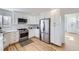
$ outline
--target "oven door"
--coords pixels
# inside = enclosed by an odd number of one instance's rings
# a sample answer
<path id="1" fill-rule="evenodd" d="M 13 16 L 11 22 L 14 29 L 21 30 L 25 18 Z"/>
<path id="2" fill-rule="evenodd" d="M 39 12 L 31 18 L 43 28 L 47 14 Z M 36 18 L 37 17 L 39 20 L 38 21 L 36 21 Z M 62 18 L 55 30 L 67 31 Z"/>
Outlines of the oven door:
<path id="1" fill-rule="evenodd" d="M 28 36 L 28 33 L 21 33 L 20 35 L 20 39 L 21 38 Z"/>
<path id="2" fill-rule="evenodd" d="M 20 41 L 19 39 L 20 42 L 26 40 L 28 40 L 28 32 L 26 33 L 21 33 L 20 36 Z"/>

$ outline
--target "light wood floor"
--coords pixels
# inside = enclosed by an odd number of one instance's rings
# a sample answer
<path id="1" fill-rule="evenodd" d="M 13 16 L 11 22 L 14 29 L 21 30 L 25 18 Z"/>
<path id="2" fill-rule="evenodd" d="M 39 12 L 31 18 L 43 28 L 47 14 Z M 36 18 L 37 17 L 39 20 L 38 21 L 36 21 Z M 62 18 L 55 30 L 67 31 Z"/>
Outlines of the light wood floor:
<path id="1" fill-rule="evenodd" d="M 66 33 L 65 36 L 65 44 L 64 44 L 60 47 L 57 46 L 52 44 L 48 44 L 39 40 L 40 39 L 32 38 L 31 41 L 27 41 L 30 43 L 26 44 L 27 42 L 22 43 L 18 43 L 11 45 L 7 48 L 6 47 L 5 51 L 79 51 L 79 35 L 71 33 Z"/>
<path id="2" fill-rule="evenodd" d="M 30 43 L 27 44 L 24 47 L 23 44 L 25 44 L 25 43 L 17 43 L 10 46 L 8 48 L 5 49 L 6 51 L 55 51 L 55 49 L 52 46 L 44 42 L 40 41 L 39 39 L 33 38 L 31 40 L 29 39 L 29 41 Z M 27 43 L 27 42 L 26 42 Z"/>
<path id="3" fill-rule="evenodd" d="M 66 33 L 65 35 L 66 39 L 65 37 L 65 43 L 64 50 L 69 51 L 79 51 L 79 35 L 74 33 Z"/>

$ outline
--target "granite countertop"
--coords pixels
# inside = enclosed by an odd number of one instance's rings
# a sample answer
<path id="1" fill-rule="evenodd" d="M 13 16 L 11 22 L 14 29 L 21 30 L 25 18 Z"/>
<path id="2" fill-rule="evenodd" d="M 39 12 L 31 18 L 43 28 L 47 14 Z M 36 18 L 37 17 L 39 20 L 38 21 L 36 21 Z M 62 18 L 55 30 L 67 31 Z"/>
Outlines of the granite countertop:
<path id="1" fill-rule="evenodd" d="M 16 29 L 2 29 L 3 34 L 4 33 L 12 32 L 19 31 Z"/>

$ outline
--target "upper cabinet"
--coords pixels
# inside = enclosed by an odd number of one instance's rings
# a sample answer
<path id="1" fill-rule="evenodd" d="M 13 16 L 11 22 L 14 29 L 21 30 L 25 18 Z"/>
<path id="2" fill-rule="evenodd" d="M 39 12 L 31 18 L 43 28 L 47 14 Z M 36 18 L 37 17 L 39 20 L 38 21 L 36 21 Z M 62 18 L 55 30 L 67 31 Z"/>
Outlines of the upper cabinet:
<path id="1" fill-rule="evenodd" d="M 3 16 L 3 27 L 10 27 L 11 25 L 11 16 Z"/>
<path id="2" fill-rule="evenodd" d="M 30 16 L 29 19 L 29 24 L 39 24 L 39 17 L 37 16 Z"/>

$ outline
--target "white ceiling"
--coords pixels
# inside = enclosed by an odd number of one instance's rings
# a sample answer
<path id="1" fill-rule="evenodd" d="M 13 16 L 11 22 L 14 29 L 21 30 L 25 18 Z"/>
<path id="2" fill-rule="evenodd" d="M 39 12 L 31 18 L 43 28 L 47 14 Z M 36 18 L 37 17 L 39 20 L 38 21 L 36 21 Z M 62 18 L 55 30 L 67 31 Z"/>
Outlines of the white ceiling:
<path id="1" fill-rule="evenodd" d="M 31 14 L 36 14 L 48 11 L 51 11 L 53 9 L 51 8 L 2 8 L 4 9 L 12 11 L 13 10 L 17 12 L 21 12 Z"/>
<path id="2" fill-rule="evenodd" d="M 3 9 L 12 11 L 25 13 L 29 14 L 36 15 L 40 13 L 50 11 L 56 9 L 54 8 L 1 8 Z M 79 12 L 79 8 L 61 8 L 62 12 L 66 14 L 70 13 L 74 13 Z"/>
<path id="3" fill-rule="evenodd" d="M 79 8 L 63 8 L 62 11 L 64 14 L 68 14 L 75 13 L 79 13 Z"/>

